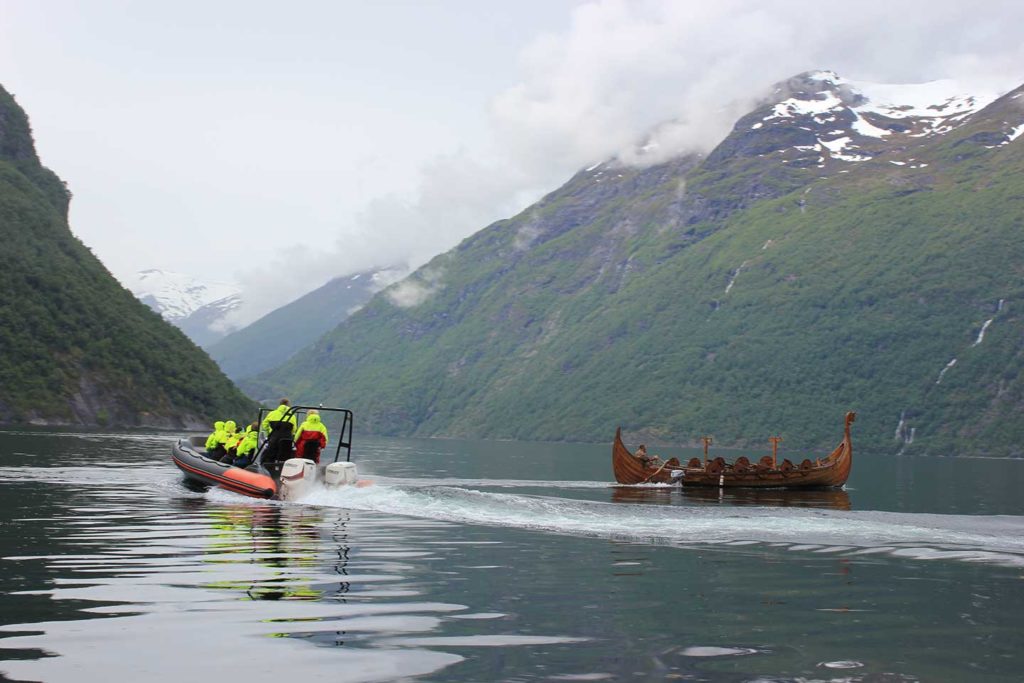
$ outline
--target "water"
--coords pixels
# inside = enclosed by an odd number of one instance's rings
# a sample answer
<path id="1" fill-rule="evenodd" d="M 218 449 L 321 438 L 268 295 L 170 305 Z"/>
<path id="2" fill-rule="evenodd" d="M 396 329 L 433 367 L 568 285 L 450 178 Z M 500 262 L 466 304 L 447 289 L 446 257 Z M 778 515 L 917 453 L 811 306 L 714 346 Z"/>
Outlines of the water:
<path id="1" fill-rule="evenodd" d="M 6 679 L 54 681 L 153 680 L 507 681 L 1021 681 L 1024 673 L 1024 461 L 870 457 L 857 453 L 848 491 L 724 493 L 659 487 L 611 487 L 610 446 L 358 438 L 353 456 L 374 487 L 316 492 L 300 504 L 254 501 L 220 490 L 190 491 L 170 462 L 167 435 L 126 435 L 0 432 L 0 670 Z"/>

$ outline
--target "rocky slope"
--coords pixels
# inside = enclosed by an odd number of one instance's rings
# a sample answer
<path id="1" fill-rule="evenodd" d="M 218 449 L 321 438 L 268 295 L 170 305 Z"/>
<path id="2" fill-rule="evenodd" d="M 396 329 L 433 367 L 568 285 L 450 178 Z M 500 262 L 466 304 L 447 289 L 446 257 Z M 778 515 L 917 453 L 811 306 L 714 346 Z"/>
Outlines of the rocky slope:
<path id="1" fill-rule="evenodd" d="M 250 415 L 256 406 L 236 389 L 201 350 L 122 287 L 82 243 L 72 235 L 66 221 L 70 194 L 56 175 L 39 164 L 26 115 L 11 96 L 0 87 L 0 239 L 4 244 L 5 263 L 0 275 L 0 375 L 0 424 L 55 424 L 170 427 L 207 426 L 211 420 Z"/>
<path id="2" fill-rule="evenodd" d="M 359 413 L 361 426 L 380 433 L 603 441 L 619 426 L 646 438 L 694 443 L 700 434 L 713 433 L 718 444 L 765 444 L 769 434 L 782 434 L 785 449 L 827 448 L 838 440 L 844 411 L 858 410 L 858 447 L 885 452 L 1020 455 L 1024 441 L 1024 318 L 1016 313 L 1024 288 L 1024 245 L 1019 238 L 1024 214 L 1024 110 L 1021 89 L 1005 95 L 965 93 L 945 82 L 912 89 L 852 83 L 826 71 L 794 76 L 736 124 L 733 132 L 706 157 L 689 156 L 641 169 L 611 161 L 590 167 L 517 217 L 489 226 L 376 298 L 310 349 L 246 386 L 259 397 L 285 391 L 303 399 L 342 403 Z"/>

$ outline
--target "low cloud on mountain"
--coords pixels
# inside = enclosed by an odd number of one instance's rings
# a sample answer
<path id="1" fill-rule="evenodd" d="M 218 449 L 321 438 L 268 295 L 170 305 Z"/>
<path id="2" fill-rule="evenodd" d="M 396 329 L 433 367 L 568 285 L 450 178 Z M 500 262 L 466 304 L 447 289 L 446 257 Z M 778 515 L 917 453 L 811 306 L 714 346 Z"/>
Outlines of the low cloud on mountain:
<path id="1" fill-rule="evenodd" d="M 1016 28 L 1024 19 L 1024 4 L 1000 0 L 973 7 L 954 0 L 893 2 L 825 3 L 788 0 L 767 4 L 753 0 L 727 0 L 715 3 L 603 0 L 576 7 L 568 31 L 538 36 L 521 54 L 520 80 L 495 95 L 489 111 L 493 140 L 489 149 L 461 150 L 423 165 L 417 187 L 407 195 L 376 198 L 351 224 L 342 226 L 336 245 L 321 245 L 315 256 L 299 248 L 284 253 L 280 262 L 241 277 L 253 306 L 244 315 L 254 317 L 337 275 L 382 263 L 406 262 L 414 268 L 493 221 L 514 214 L 581 168 L 613 156 L 633 165 L 659 162 L 685 151 L 709 151 L 774 83 L 806 70 L 830 68 L 847 77 L 894 83 L 953 78 L 969 86 L 1010 89 L 1024 80 L 1024 48 Z M 301 263 L 302 279 L 279 277 L 295 262 Z"/>

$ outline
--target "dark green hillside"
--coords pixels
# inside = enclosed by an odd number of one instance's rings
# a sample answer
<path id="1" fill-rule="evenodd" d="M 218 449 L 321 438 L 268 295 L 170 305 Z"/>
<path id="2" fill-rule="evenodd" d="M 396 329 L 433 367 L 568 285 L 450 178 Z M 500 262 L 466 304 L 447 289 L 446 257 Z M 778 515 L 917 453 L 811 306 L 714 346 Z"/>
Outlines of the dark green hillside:
<path id="1" fill-rule="evenodd" d="M 839 441 L 844 411 L 857 410 L 857 447 L 875 451 L 1007 455 L 1024 453 L 1024 138 L 1005 145 L 1006 99 L 944 136 L 912 140 L 861 163 L 817 162 L 819 152 L 796 150 L 777 126 L 762 136 L 745 121 L 707 160 L 686 159 L 642 170 L 612 167 L 582 173 L 523 214 L 483 230 L 412 276 L 430 296 L 417 306 L 399 308 L 383 295 L 291 362 L 251 386 L 259 394 L 285 390 L 307 399 L 336 401 L 355 409 L 363 424 L 380 433 L 609 441 L 616 425 L 647 438 L 694 443 L 702 433 L 714 433 L 717 443 L 766 446 L 770 433 L 784 436 L 783 449 L 827 448 Z"/>
<path id="2" fill-rule="evenodd" d="M 25 114 L 7 92 L 0 88 L 0 238 L 4 245 L 4 264 L 0 274 L 0 399 L 0 424 L 26 423 L 173 426 L 205 424 L 216 417 L 248 415 L 255 408 L 186 337 L 125 291 L 83 244 L 72 235 L 66 222 L 69 194 L 60 180 L 38 162 Z"/>
<path id="3" fill-rule="evenodd" d="M 368 301 L 376 288 L 372 278 L 373 270 L 334 279 L 294 301 L 275 310 L 249 325 L 226 336 L 208 347 L 209 354 L 228 376 L 236 380 L 253 376 L 281 364 L 301 349 L 311 344 L 350 315 L 352 311 Z"/>

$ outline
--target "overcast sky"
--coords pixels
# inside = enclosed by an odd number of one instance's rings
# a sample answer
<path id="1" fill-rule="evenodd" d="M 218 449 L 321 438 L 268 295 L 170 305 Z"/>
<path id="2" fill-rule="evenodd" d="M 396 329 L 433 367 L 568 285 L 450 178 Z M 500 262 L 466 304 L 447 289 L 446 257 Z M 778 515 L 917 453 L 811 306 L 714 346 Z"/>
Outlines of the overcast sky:
<path id="1" fill-rule="evenodd" d="M 0 0 L 0 81 L 29 113 L 42 161 L 70 184 L 72 229 L 123 282 L 139 269 L 160 268 L 241 284 L 250 303 L 249 318 L 287 301 L 336 276 L 374 265 L 410 261 L 416 266 L 489 223 L 521 209 L 586 165 L 627 151 L 657 123 L 673 118 L 679 124 L 664 130 L 664 153 L 709 147 L 723 137 L 737 115 L 774 82 L 804 70 L 831 68 L 850 78 L 899 83 L 954 77 L 969 87 L 1007 89 L 1024 82 L 1024 3 L 1006 0 L 965 3 L 958 0 L 829 2 L 797 0 L 671 0 L 582 2 L 571 0 L 372 2 L 173 2 Z"/>

